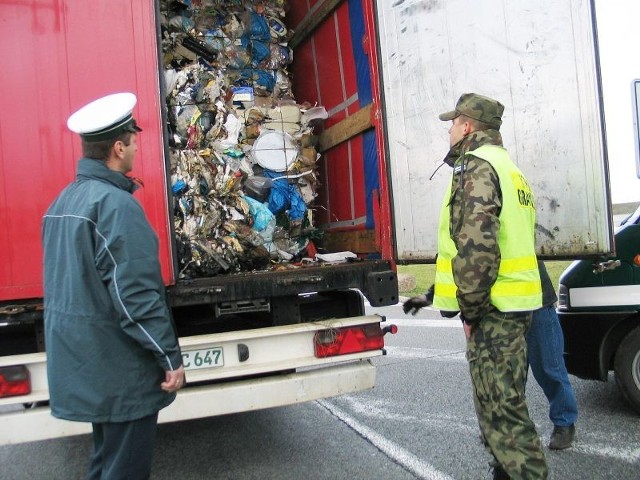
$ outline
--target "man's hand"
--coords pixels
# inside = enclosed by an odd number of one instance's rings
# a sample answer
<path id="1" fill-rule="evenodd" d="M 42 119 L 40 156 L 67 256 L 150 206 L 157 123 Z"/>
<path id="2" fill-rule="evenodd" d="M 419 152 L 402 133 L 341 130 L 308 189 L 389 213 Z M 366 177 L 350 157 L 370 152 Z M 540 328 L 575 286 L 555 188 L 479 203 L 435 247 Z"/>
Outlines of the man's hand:
<path id="1" fill-rule="evenodd" d="M 466 339 L 468 340 L 470 337 L 473 331 L 473 325 L 468 324 L 464 322 L 463 323 L 463 327 Z"/>
<path id="2" fill-rule="evenodd" d="M 175 392 L 181 388 L 184 385 L 185 377 L 184 367 L 181 365 L 178 369 L 171 371 L 165 371 L 165 381 L 161 383 L 161 387 L 164 391 L 169 392 Z"/>
<path id="3" fill-rule="evenodd" d="M 422 308 L 430 305 L 433 303 L 434 289 L 433 284 L 425 294 L 412 297 L 406 301 L 403 305 L 403 310 L 405 314 L 411 312 L 414 316 Z"/>
<path id="4" fill-rule="evenodd" d="M 469 322 L 462 314 L 461 317 L 466 338 L 468 339 L 470 338 L 479 322 L 480 321 L 473 321 Z"/>

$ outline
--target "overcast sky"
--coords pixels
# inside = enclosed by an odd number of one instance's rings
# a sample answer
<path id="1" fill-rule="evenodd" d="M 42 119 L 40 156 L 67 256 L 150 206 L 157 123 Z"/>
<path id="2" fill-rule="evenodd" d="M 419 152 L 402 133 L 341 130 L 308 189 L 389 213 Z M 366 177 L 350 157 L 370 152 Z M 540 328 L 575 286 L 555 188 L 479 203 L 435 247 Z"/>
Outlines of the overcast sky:
<path id="1" fill-rule="evenodd" d="M 640 180 L 637 175 L 634 129 L 634 115 L 632 107 L 631 85 L 634 79 L 640 79 L 640 30 L 637 23 L 640 18 L 640 0 L 596 0 L 596 15 L 600 48 L 601 69 L 603 88 L 612 198 L 613 203 L 636 202 L 640 201 Z"/>

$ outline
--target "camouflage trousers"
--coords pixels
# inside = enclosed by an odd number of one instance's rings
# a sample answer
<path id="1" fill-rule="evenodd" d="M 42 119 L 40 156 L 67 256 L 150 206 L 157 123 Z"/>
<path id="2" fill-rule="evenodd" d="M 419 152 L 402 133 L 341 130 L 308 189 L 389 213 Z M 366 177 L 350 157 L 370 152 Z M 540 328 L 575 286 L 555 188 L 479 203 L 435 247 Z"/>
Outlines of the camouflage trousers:
<path id="1" fill-rule="evenodd" d="M 512 479 L 546 479 L 548 471 L 540 440 L 533 423 L 529 416 L 525 395 L 525 390 L 528 368 L 525 334 L 531 322 L 531 313 L 506 313 L 496 312 L 485 316 L 474 330 L 467 342 L 467 354 L 474 391 L 474 402 L 479 423 L 487 448 L 494 458 Z"/>

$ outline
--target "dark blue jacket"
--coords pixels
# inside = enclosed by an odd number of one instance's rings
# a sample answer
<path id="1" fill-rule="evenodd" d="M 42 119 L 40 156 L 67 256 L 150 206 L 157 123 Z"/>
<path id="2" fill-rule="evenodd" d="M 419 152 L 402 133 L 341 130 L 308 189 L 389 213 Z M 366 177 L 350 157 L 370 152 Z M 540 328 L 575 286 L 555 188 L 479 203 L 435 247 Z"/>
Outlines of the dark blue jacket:
<path id="1" fill-rule="evenodd" d="M 84 158 L 79 161 L 76 180 L 64 189 L 48 210 L 43 221 L 45 335 L 51 410 L 54 416 L 70 420 L 93 422 L 120 422 L 138 419 L 155 413 L 172 402 L 176 394 L 163 392 L 160 387 L 165 370 L 173 370 L 181 366 L 181 356 L 165 297 L 165 292 L 158 259 L 158 241 L 139 203 L 132 195 L 137 186 L 126 175 L 108 169 L 104 162 Z"/>
<path id="2" fill-rule="evenodd" d="M 542 290 L 543 300 L 542 298 L 543 307 L 551 306 L 556 303 L 558 299 L 555 290 L 555 288 L 550 278 L 545 266 L 544 262 L 539 260 L 538 265 L 540 274 Z"/>

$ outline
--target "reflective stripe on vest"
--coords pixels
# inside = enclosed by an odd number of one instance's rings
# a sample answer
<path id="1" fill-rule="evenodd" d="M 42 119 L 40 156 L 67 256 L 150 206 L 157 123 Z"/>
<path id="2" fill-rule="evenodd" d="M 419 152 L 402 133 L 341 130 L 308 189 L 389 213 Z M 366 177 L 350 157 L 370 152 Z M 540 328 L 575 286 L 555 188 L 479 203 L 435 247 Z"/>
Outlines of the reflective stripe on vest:
<path id="1" fill-rule="evenodd" d="M 499 217 L 500 227 L 497 240 L 501 255 L 501 260 L 496 281 L 491 289 L 490 298 L 491 304 L 502 312 L 534 310 L 542 306 L 542 295 L 540 279 L 535 251 L 535 212 L 532 192 L 526 180 L 520 171 L 510 159 L 505 149 L 498 146 L 486 145 L 468 153 L 489 162 L 497 173 L 501 188 L 503 203 Z M 439 224 L 438 255 L 436 266 L 434 298 L 433 306 L 441 310 L 458 311 L 459 307 L 456 296 L 457 288 L 455 284 L 452 269 L 452 260 L 457 254 L 457 249 L 450 235 L 450 211 L 449 206 L 452 184 L 451 182 L 442 204 Z"/>

